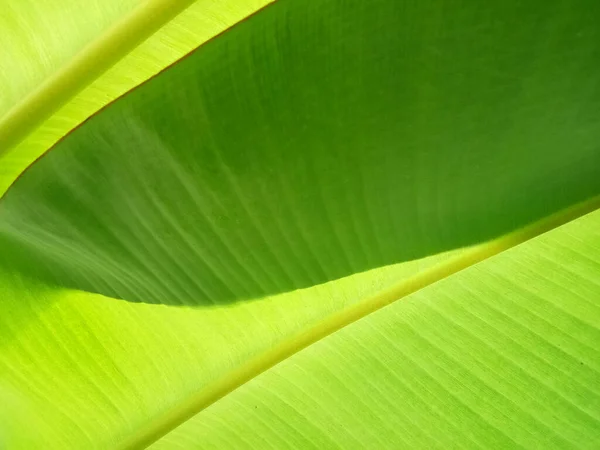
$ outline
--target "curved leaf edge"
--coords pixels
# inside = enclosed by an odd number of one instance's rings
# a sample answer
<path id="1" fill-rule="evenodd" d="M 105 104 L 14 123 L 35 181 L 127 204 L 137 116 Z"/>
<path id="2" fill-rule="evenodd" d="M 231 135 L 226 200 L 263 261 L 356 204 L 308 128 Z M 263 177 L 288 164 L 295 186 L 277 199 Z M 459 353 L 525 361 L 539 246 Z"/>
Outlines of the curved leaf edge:
<path id="1" fill-rule="evenodd" d="M 374 295 L 366 298 L 345 309 L 326 317 L 312 326 L 243 364 L 198 392 L 148 425 L 148 427 L 121 444 L 120 449 L 129 450 L 146 448 L 196 415 L 206 408 L 269 369 L 304 349 L 343 328 L 373 313 L 433 284 L 559 227 L 600 209 L 600 195 L 599 195 L 549 216 L 532 224 L 488 242 L 471 247 L 455 256 Z"/>

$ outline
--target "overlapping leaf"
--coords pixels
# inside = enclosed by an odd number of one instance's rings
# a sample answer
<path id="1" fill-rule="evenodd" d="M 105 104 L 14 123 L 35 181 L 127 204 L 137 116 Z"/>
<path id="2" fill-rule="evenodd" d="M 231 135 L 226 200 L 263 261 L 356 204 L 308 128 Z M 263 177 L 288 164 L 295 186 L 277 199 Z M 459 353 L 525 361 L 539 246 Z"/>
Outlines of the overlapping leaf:
<path id="1" fill-rule="evenodd" d="M 600 212 L 595 212 L 395 303 L 296 354 L 213 405 L 151 447 L 155 449 L 288 448 L 442 448 L 498 448 L 591 449 L 600 446 L 600 298 Z"/>
<path id="2" fill-rule="evenodd" d="M 155 74 L 187 53 L 268 3 L 262 0 L 166 0 L 81 2 L 48 0 L 32 2 L 25 0 L 17 2 L 3 2 L 0 26 L 0 40 L 3 50 L 0 66 L 0 82 L 3 88 L 0 106 L 0 193 L 4 193 L 19 174 L 53 144 L 73 128 L 108 103 Z M 74 60 L 84 61 L 83 66 L 93 63 L 96 69 L 89 75 L 84 70 L 73 77 L 69 70 Z M 21 107 L 25 113 L 34 113 L 41 109 L 51 114 L 46 118 L 37 114 L 13 114 Z M 14 135 L 13 130 L 22 128 L 30 131 L 29 135 Z M 134 36 L 126 30 L 136 22 L 138 31 Z M 103 52 L 91 51 L 89 47 L 104 48 Z M 61 86 L 61 95 L 55 96 L 57 84 Z M 81 77 L 91 84 L 83 87 Z M 97 62 L 90 56 L 102 55 Z"/>
<path id="3" fill-rule="evenodd" d="M 600 12 L 595 2 L 452 4 L 429 1 L 410 4 L 383 0 L 370 3 L 329 0 L 317 3 L 285 0 L 264 9 L 93 116 L 23 174 L 0 202 L 0 287 L 3 301 L 0 393 L 4 406 L 0 436 L 10 447 L 111 448 L 126 441 L 136 446 L 160 435 L 206 404 L 188 402 L 251 364 L 246 380 L 269 368 L 250 363 L 326 319 L 449 256 L 441 253 L 505 234 L 600 193 L 598 56 Z M 597 408 L 594 391 L 596 355 L 590 350 L 585 360 L 589 367 L 565 372 L 570 359 L 546 344 L 569 345 L 570 356 L 590 346 L 597 330 L 595 302 L 596 214 L 497 260 L 370 317 L 305 350 L 209 408 L 158 446 L 290 446 L 447 445 L 533 446 L 548 425 L 555 433 L 546 435 L 547 446 L 577 444 L 575 435 L 595 440 Z M 568 383 L 545 391 L 542 406 L 562 411 L 559 419 L 541 415 L 524 422 L 500 419 L 536 409 L 522 393 L 550 383 Z M 581 304 L 580 294 L 568 295 L 569 278 L 555 286 L 539 276 L 549 268 L 579 278 L 573 289 L 582 289 L 593 298 Z M 537 282 L 544 302 L 568 302 L 550 318 L 534 308 L 537 297 L 523 290 Z M 494 412 L 475 408 L 464 380 L 470 380 L 485 404 L 494 404 L 503 394 L 517 404 L 499 403 Z M 522 258 L 549 254 L 553 263 L 526 275 Z M 551 245 L 581 233 L 579 250 L 556 252 Z M 507 347 L 506 329 L 541 338 Z M 570 316 L 585 308 L 588 322 L 581 336 Z M 260 410 L 249 420 L 244 416 L 257 394 L 261 388 Z M 458 344 L 473 345 L 473 355 L 456 360 Z M 535 358 L 532 375 L 516 373 L 527 358 Z M 256 433 L 232 435 L 227 426 L 254 428 Z M 490 334 L 477 314 L 486 315 L 498 330 Z M 505 278 L 525 273 L 518 281 L 492 282 L 496 272 Z M 454 302 L 465 294 L 469 299 L 469 311 Z M 306 402 L 291 406 L 301 392 L 308 392 Z M 291 418 L 288 424 L 274 418 L 281 413 Z M 476 293 L 464 294 L 467 281 Z M 354 388 L 365 395 L 345 395 Z M 507 323 L 508 311 L 519 315 Z"/>

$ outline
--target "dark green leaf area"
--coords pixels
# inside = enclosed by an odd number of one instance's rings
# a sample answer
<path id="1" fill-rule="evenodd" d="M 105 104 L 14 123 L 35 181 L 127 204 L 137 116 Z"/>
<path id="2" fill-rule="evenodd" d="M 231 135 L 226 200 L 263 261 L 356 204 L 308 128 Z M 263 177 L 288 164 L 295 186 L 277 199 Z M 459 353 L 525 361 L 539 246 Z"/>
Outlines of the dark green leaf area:
<path id="1" fill-rule="evenodd" d="M 256 298 L 314 285 L 369 269 L 484 241 L 600 193 L 600 4 L 596 1 L 337 1 L 280 0 L 197 50 L 170 68 L 109 106 L 70 134 L 20 178 L 0 203 L 0 231 L 4 260 L 28 274 L 59 284 L 133 301 L 204 305 Z"/>

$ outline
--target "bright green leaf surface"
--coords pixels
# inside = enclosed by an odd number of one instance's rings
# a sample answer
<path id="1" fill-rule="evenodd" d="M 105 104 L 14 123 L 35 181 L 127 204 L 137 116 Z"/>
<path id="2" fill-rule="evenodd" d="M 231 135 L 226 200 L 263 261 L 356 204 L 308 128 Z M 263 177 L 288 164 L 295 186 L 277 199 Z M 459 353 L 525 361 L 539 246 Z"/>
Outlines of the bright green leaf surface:
<path id="1" fill-rule="evenodd" d="M 0 297 L 2 301 L 0 326 L 0 447 L 10 449 L 73 449 L 114 448 L 187 400 L 191 396 L 246 362 L 322 319 L 430 266 L 438 259 L 409 263 L 362 274 L 320 286 L 279 296 L 210 309 L 195 309 L 131 303 L 81 292 L 49 287 L 18 275 L 5 272 L 0 273 Z"/>
<path id="2" fill-rule="evenodd" d="M 596 449 L 600 443 L 600 212 L 595 212 L 455 275 L 356 322 L 277 365 L 213 405 L 151 447 L 155 449 L 306 449 L 413 448 L 417 449 L 486 448 Z"/>
<path id="3" fill-rule="evenodd" d="M 0 117 L 4 114 L 78 53 L 87 45 L 116 21 L 134 8 L 140 0 L 92 0 L 84 2 L 73 0 L 25 0 L 13 1 L 3 0 L 0 4 L 0 45 L 1 49 L 0 72 L 0 85 L 2 89 L 0 97 Z"/>
<path id="4" fill-rule="evenodd" d="M 170 304 L 215 304 L 250 299 L 303 288 L 366 270 L 481 242 L 600 193 L 599 67 L 594 56 L 600 48 L 600 3 L 557 3 L 542 9 L 533 4 L 502 2 L 490 12 L 489 5 L 442 9 L 429 2 L 404 5 L 392 0 L 347 7 L 344 2 L 331 0 L 314 4 L 296 0 L 273 4 L 122 98 L 78 128 L 26 172 L 1 201 L 0 232 L 11 266 L 51 283 L 129 300 Z"/>
<path id="5" fill-rule="evenodd" d="M 319 323 L 445 258 L 440 252 L 480 242 L 512 230 L 600 193 L 600 126 L 599 5 L 592 1 L 462 3 L 377 1 L 363 2 L 281 0 L 224 34 L 89 119 L 29 169 L 0 201 L 0 446 L 11 448 L 113 448 L 123 442 L 143 443 L 146 435 L 161 435 L 153 427 L 177 415 L 191 399 Z M 595 349 L 598 241 L 597 213 L 350 326 L 293 357 L 204 411 L 183 429 L 156 445 L 234 447 L 302 446 L 349 447 L 409 445 L 414 447 L 574 445 L 597 438 L 597 354 Z M 34 155 L 92 111 L 178 55 L 176 49 L 155 65 L 148 60 L 130 81 L 117 82 L 106 98 L 101 92 L 135 65 L 136 56 L 90 90 L 90 107 L 72 106 L 77 113 L 47 136 L 35 132 L 24 144 Z M 190 48 L 200 43 L 184 36 L 197 22 L 191 21 L 180 30 Z M 435 254 L 426 261 L 396 263 Z"/>
<path id="6" fill-rule="evenodd" d="M 18 175 L 61 137 L 103 106 L 150 77 L 209 39 L 236 23 L 266 4 L 268 0 L 172 0 L 169 10 L 178 11 L 190 4 L 188 8 L 171 20 L 171 15 L 167 14 L 155 20 L 165 22 L 163 27 L 121 60 L 110 58 L 106 62 L 107 71 L 45 121 L 18 145 L 6 149 L 1 137 L 5 133 L 1 126 L 14 127 L 13 122 L 0 123 L 0 194 L 4 193 Z M 23 0 L 18 2 L 0 2 L 0 41 L 3 46 L 0 64 L 0 80 L 3 90 L 0 100 L 0 119 L 12 107 L 29 100 L 27 96 L 71 62 L 74 57 L 86 57 L 86 44 L 104 40 L 115 31 L 108 27 L 122 21 L 129 22 L 135 5 L 143 9 L 145 4 L 161 3 L 168 4 L 168 1 L 125 1 L 96 3 L 55 1 L 33 2 Z M 126 34 L 119 38 L 117 51 L 108 53 L 118 55 L 122 48 L 137 44 Z M 156 14 L 151 7 L 136 16 L 138 22 L 145 15 Z"/>

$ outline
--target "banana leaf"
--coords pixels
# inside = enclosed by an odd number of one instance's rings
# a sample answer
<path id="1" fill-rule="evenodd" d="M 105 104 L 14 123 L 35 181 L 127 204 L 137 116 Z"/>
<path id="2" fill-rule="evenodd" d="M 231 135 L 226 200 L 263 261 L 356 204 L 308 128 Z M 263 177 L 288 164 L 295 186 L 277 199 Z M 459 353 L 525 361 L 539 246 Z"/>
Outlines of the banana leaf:
<path id="1" fill-rule="evenodd" d="M 121 2 L 86 5 L 79 21 L 54 2 L 17 5 L 5 19 L 22 25 L 1 28 L 15 42 L 2 62 L 8 91 L 0 122 L 0 276 L 0 446 L 14 448 L 594 448 L 600 445 L 600 214 L 600 27 L 600 5 L 593 1 L 518 2 L 283 0 L 272 2 L 174 2 L 159 0 L 137 6 Z M 33 52 L 37 38 L 46 46 Z M 52 11 L 63 21 L 52 25 Z"/>

